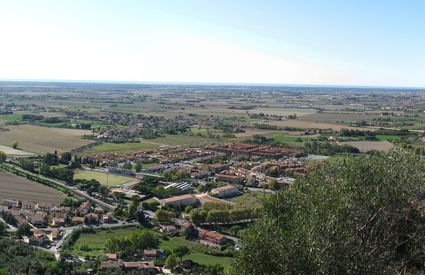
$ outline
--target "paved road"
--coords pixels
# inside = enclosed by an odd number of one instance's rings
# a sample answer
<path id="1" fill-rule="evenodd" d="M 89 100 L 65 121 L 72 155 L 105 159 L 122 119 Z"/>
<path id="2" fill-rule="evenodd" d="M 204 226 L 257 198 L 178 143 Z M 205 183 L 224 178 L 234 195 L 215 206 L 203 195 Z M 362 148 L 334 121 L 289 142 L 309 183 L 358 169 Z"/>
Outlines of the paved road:
<path id="1" fill-rule="evenodd" d="M 16 232 L 17 230 L 18 229 L 14 226 L 7 223 L 6 222 L 1 216 L 0 218 L 0 222 L 1 222 L 10 228 L 7 229 L 8 232 Z"/>
<path id="2" fill-rule="evenodd" d="M 115 206 L 107 203 L 95 198 L 91 196 L 85 192 L 80 190 L 75 187 L 69 186 L 64 183 L 64 182 L 54 179 L 30 172 L 23 169 L 18 166 L 8 163 L 7 164 L 6 165 L 27 174 L 47 180 L 53 183 L 70 191 L 76 195 L 87 199 L 100 206 L 108 210 L 113 210 L 117 207 Z"/>

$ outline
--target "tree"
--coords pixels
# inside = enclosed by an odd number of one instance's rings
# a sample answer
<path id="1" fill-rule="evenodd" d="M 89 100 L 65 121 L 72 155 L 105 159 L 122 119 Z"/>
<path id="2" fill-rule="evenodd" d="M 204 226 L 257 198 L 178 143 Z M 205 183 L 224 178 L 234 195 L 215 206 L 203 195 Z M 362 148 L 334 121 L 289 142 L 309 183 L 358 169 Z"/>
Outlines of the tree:
<path id="1" fill-rule="evenodd" d="M 2 151 L 0 151 L 0 163 L 4 162 L 5 160 L 6 162 L 6 154 Z"/>
<path id="2" fill-rule="evenodd" d="M 155 213 L 157 220 L 161 222 L 168 222 L 173 218 L 175 217 L 175 213 L 174 212 L 162 209 L 158 209 Z"/>
<path id="3" fill-rule="evenodd" d="M 175 268 L 177 265 L 177 261 L 176 256 L 175 256 L 172 254 L 168 256 L 165 262 L 165 266 L 169 269 L 171 270 Z"/>
<path id="4" fill-rule="evenodd" d="M 189 248 L 188 248 L 185 246 L 177 246 L 177 247 L 173 249 L 173 253 L 176 257 L 180 258 L 181 261 L 184 255 L 185 256 L 188 252 L 189 254 Z"/>
<path id="5" fill-rule="evenodd" d="M 70 152 L 64 152 L 61 156 L 61 162 L 66 163 L 70 162 L 72 158 L 72 156 Z"/>
<path id="6" fill-rule="evenodd" d="M 31 172 L 34 172 L 35 171 L 35 167 L 34 162 L 33 160 L 26 159 L 22 159 L 20 160 L 19 161 L 20 165 L 22 168 Z"/>
<path id="7" fill-rule="evenodd" d="M 135 166 L 135 170 L 136 172 L 140 172 L 142 168 L 142 164 L 140 162 L 136 162 Z"/>
<path id="8" fill-rule="evenodd" d="M 136 219 L 138 223 L 142 225 L 146 224 L 147 220 L 147 219 L 142 209 L 138 209 L 136 213 Z"/>
<path id="9" fill-rule="evenodd" d="M 137 204 L 136 206 L 133 202 L 128 208 L 127 218 L 128 220 L 132 220 L 136 219 L 137 209 Z"/>
<path id="10" fill-rule="evenodd" d="M 132 165 L 131 162 L 125 162 L 122 166 L 123 169 L 130 170 L 132 169 Z"/>
<path id="11" fill-rule="evenodd" d="M 50 166 L 51 165 L 57 165 L 58 163 L 58 158 L 56 154 L 54 154 L 48 153 L 44 156 L 43 161 L 45 164 Z"/>
<path id="12" fill-rule="evenodd" d="M 16 235 L 17 233 L 18 238 L 22 238 L 24 236 L 30 236 L 32 234 L 30 225 L 27 223 L 23 223 L 25 224 L 20 225 L 17 230 Z"/>
<path id="13" fill-rule="evenodd" d="M 269 189 L 274 190 L 278 190 L 280 188 L 280 184 L 278 183 L 276 179 L 271 179 L 268 183 L 268 185 Z"/>
<path id="14" fill-rule="evenodd" d="M 425 219 L 422 214 L 421 205 L 416 197 L 423 192 L 425 186 L 420 159 L 409 153 L 397 150 L 385 155 L 365 156 L 357 158 L 346 158 L 329 162 L 316 171 L 299 180 L 290 187 L 279 192 L 264 203 L 262 217 L 245 233 L 242 241 L 241 250 L 232 266 L 233 273 L 242 274 L 343 274 L 351 273 L 362 274 L 413 273 L 415 268 L 423 270 L 423 256 L 425 252 Z"/>
<path id="15" fill-rule="evenodd" d="M 4 236 L 6 233 L 6 225 L 4 223 L 0 222 L 0 237 Z"/>
<path id="16" fill-rule="evenodd" d="M 183 230 L 182 235 L 186 238 L 193 238 L 198 237 L 198 230 L 192 225 L 191 225 L 187 227 Z"/>
<path id="17" fill-rule="evenodd" d="M 18 142 L 17 141 L 13 141 L 11 145 L 13 149 L 17 149 L 18 147 Z"/>

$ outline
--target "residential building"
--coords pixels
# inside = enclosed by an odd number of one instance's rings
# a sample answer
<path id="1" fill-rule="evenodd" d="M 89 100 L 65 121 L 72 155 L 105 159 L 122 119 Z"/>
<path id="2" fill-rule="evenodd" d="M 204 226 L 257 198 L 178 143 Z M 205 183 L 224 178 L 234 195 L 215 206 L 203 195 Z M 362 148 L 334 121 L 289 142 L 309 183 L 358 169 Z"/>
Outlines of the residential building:
<path id="1" fill-rule="evenodd" d="M 240 193 L 236 187 L 231 185 L 228 185 L 216 188 L 215 188 L 211 190 L 211 193 L 216 195 L 221 198 L 223 198 L 232 197 L 240 194 Z"/>

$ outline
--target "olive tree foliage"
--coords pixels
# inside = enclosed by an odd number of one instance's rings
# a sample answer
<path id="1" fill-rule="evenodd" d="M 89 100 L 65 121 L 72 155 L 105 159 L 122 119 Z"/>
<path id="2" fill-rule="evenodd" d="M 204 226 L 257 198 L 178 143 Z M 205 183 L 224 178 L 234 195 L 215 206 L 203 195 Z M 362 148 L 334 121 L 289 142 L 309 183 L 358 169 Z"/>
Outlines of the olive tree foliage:
<path id="1" fill-rule="evenodd" d="M 265 202 L 262 216 L 244 235 L 241 250 L 232 266 L 231 271 L 235 274 L 374 274 L 412 272 L 424 269 L 425 253 L 425 220 L 421 203 L 418 198 L 425 190 L 421 160 L 408 153 L 400 150 L 395 150 L 387 154 L 341 159 L 326 163 L 318 170 L 299 180 L 289 188 L 281 191 Z"/>

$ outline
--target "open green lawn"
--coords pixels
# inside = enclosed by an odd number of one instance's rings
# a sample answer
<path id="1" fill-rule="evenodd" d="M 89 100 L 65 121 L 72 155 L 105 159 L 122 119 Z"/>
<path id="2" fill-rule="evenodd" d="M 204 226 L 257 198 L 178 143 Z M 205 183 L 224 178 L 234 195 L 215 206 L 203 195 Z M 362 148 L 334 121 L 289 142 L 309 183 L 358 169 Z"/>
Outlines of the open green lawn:
<path id="1" fill-rule="evenodd" d="M 112 186 L 116 186 L 125 184 L 131 182 L 135 180 L 134 178 L 118 175 L 107 173 L 95 171 L 84 170 L 80 170 L 75 172 L 74 179 L 88 179 L 86 180 L 94 179 L 98 181 L 103 185 Z"/>
<path id="2" fill-rule="evenodd" d="M 10 121 L 18 121 L 22 119 L 22 115 L 20 114 L 10 114 L 6 115 L 0 115 L 0 120 L 12 122 Z"/>
<path id="3" fill-rule="evenodd" d="M 397 136 L 395 135 L 376 135 L 376 139 L 377 137 L 380 141 L 384 141 L 386 140 L 390 142 L 394 142 L 397 138 Z"/>
<path id="4" fill-rule="evenodd" d="M 105 249 L 105 244 L 108 239 L 112 237 L 116 237 L 123 236 L 133 233 L 141 229 L 134 227 L 127 227 L 125 228 L 116 228 L 108 230 L 97 230 L 95 234 L 91 233 L 82 233 L 78 239 L 72 247 L 65 250 L 72 255 L 79 256 L 92 256 L 99 257 L 104 256 L 106 252 Z M 81 250 L 81 246 L 87 246 L 88 249 L 84 251 Z"/>
<path id="5" fill-rule="evenodd" d="M 230 199 L 229 200 L 241 206 L 248 207 L 255 207 L 261 205 L 262 200 L 272 195 L 270 193 L 262 192 L 254 192 L 250 191 L 252 192 L 246 192 L 243 194 L 239 196 L 234 197 Z"/>
<path id="6" fill-rule="evenodd" d="M 232 259 L 231 257 L 225 257 L 210 255 L 197 251 L 196 250 L 196 244 L 181 237 L 175 237 L 170 239 L 165 240 L 160 238 L 160 248 L 163 250 L 167 250 L 171 251 L 175 248 L 179 246 L 186 246 L 191 250 L 190 253 L 185 256 L 184 255 L 184 259 L 189 259 L 199 264 L 204 265 L 214 265 L 218 264 L 224 267 L 228 267 L 231 263 Z"/>
<path id="7" fill-rule="evenodd" d="M 209 255 L 195 251 L 192 251 L 191 253 L 185 256 L 184 255 L 184 259 L 189 259 L 196 263 L 203 265 L 220 265 L 224 267 L 229 267 L 232 262 L 233 258 L 231 257 L 221 257 L 210 255 Z"/>
<path id="8" fill-rule="evenodd" d="M 97 230 L 96 233 L 82 233 L 73 246 L 65 250 L 72 255 L 102 257 L 106 254 L 105 244 L 108 239 L 112 237 L 118 237 L 127 235 L 142 230 L 149 230 L 147 229 L 140 229 L 136 227 L 129 227 L 125 228 L 119 228 L 104 230 Z M 232 260 L 232 257 L 222 257 L 210 255 L 194 250 L 196 243 L 186 240 L 181 237 L 176 237 L 172 238 L 160 238 L 160 243 L 159 248 L 163 250 L 167 250 L 171 251 L 178 246 L 187 246 L 192 251 L 183 258 L 185 259 L 190 259 L 198 264 L 207 265 L 214 265 L 219 264 L 225 267 L 229 266 Z M 163 234 L 155 231 L 158 236 L 163 236 Z M 81 249 L 83 245 L 83 251 Z"/>
<path id="9" fill-rule="evenodd" d="M 303 143 L 308 138 L 301 136 L 294 136 L 277 133 L 270 135 L 269 138 L 272 138 L 274 141 L 282 143 L 291 143 L 289 144 L 298 143 Z"/>

